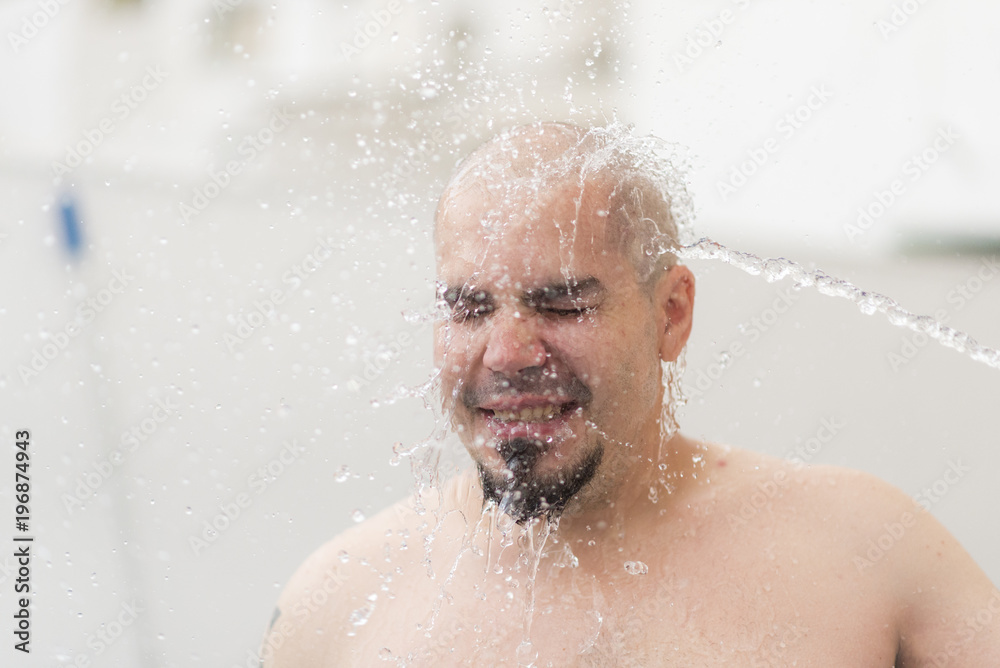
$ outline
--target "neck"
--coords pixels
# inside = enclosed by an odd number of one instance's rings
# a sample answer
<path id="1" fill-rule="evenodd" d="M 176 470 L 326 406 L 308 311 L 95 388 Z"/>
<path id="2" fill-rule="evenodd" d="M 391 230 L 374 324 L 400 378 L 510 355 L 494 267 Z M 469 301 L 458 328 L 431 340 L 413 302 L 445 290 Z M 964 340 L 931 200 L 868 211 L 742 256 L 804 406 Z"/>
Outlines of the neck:
<path id="1" fill-rule="evenodd" d="M 629 456 L 615 471 L 602 472 L 602 478 L 591 493 L 582 493 L 569 504 L 560 521 L 559 532 L 566 540 L 579 540 L 586 544 L 589 540 L 616 541 L 627 540 L 629 534 L 635 533 L 635 526 L 671 514 L 685 498 L 693 484 L 697 483 L 696 474 L 701 465 L 697 455 L 702 452 L 702 447 L 679 434 L 675 434 L 663 443 Z"/>
<path id="2" fill-rule="evenodd" d="M 627 553 L 631 543 L 649 535 L 651 524 L 662 525 L 678 515 L 694 490 L 708 479 L 698 474 L 704 466 L 706 447 L 676 434 L 662 443 L 617 462 L 616 470 L 601 470 L 591 487 L 577 494 L 558 518 L 558 528 L 552 535 L 556 542 L 567 544 L 584 569 L 603 569 L 606 563 L 620 561 L 623 551 Z M 459 480 L 459 487 L 465 491 L 462 505 L 468 508 L 468 517 L 476 517 L 482 513 L 483 494 L 478 477 L 472 469 Z M 515 533 L 530 532 L 537 535 L 541 525 L 538 521 L 522 526 L 510 527 Z M 491 535 L 488 540 L 501 540 L 500 535 Z"/>

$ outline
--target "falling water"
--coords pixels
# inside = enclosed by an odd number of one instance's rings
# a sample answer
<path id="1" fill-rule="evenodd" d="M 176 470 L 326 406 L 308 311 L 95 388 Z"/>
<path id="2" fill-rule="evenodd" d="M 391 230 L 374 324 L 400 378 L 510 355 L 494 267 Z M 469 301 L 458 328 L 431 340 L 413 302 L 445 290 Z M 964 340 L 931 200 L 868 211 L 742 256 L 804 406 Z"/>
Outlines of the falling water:
<path id="1" fill-rule="evenodd" d="M 686 187 L 686 161 L 677 147 L 658 140 L 633 137 L 631 129 L 615 122 L 597 132 L 610 140 L 605 148 L 581 168 L 580 182 L 590 170 L 597 171 L 625 155 L 652 168 L 659 176 L 658 187 L 670 194 L 671 216 L 676 228 L 672 239 L 657 235 L 643 251 L 652 259 L 671 255 L 682 260 L 711 260 L 734 266 L 772 283 L 789 277 L 797 288 L 814 287 L 822 294 L 851 300 L 866 316 L 882 312 L 891 324 L 925 334 L 979 362 L 1000 370 L 1000 351 L 979 344 L 973 338 L 930 317 L 913 314 L 889 297 L 864 289 L 819 270 L 809 270 L 786 258 L 763 258 L 727 247 L 708 238 L 694 239 L 692 229 L 693 211 Z M 542 517 L 520 526 L 507 513 L 511 500 L 509 491 L 498 503 L 487 502 L 478 521 L 468 528 L 462 545 L 447 570 L 425 630 L 429 638 L 460 563 L 468 552 L 476 554 L 474 544 L 483 531 L 486 535 L 484 582 L 499 575 L 509 579 L 523 572 L 521 638 L 514 651 L 519 666 L 533 666 L 538 659 L 538 648 L 532 636 L 539 568 L 543 558 L 551 558 L 553 566 L 575 566 L 578 562 L 567 542 L 560 544 L 557 518 Z M 662 365 L 664 400 L 660 422 L 661 447 L 654 472 L 648 498 L 653 503 L 660 503 L 663 490 L 668 496 L 676 489 L 671 479 L 682 475 L 668 462 L 669 456 L 661 448 L 678 431 L 676 409 L 685 402 L 680 383 L 685 366 L 683 352 L 677 361 Z M 403 458 L 411 458 L 419 492 L 439 483 L 435 455 L 448 440 L 448 408 L 435 413 L 437 427 L 433 435 L 408 447 L 397 442 L 391 464 L 398 465 Z M 378 404 L 390 404 L 402 398 L 420 398 L 426 406 L 437 411 L 457 397 L 441 397 L 440 368 L 418 387 L 397 386 L 389 395 L 378 399 Z M 569 229 L 559 229 L 562 265 L 567 281 L 577 229 L 575 219 Z M 600 604 L 586 613 L 596 620 L 594 635 L 580 646 L 581 654 L 593 646 L 604 625 L 607 611 Z M 634 578 L 648 577 L 650 566 L 637 559 L 621 560 L 619 568 Z M 424 545 L 429 577 L 435 577 L 430 560 L 430 547 L 442 526 L 440 519 L 425 534 Z M 614 447 L 631 447 L 618 439 L 590 419 L 585 425 Z M 445 317 L 439 303 L 430 312 L 407 314 L 407 320 L 424 322 Z M 492 220 L 484 229 L 485 237 L 502 234 L 505 225 Z M 705 463 L 699 454 L 692 459 L 692 476 L 697 478 Z M 516 550 L 512 568 L 506 571 L 501 561 Z M 551 544 L 559 547 L 546 554 L 545 549 Z M 720 368 L 732 360 L 721 359 Z M 575 200 L 579 215 L 580 199 Z"/>
<path id="2" fill-rule="evenodd" d="M 717 260 L 734 266 L 752 275 L 763 275 L 768 282 L 774 282 L 790 276 L 797 287 L 815 287 L 821 294 L 847 299 L 855 303 L 861 312 L 869 316 L 877 312 L 885 315 L 891 324 L 925 334 L 947 347 L 963 352 L 972 359 L 1000 370 L 1000 351 L 980 344 L 968 334 L 951 328 L 929 316 L 917 315 L 903 308 L 894 300 L 881 294 L 864 290 L 847 281 L 827 274 L 819 270 L 807 270 L 800 265 L 784 258 L 761 258 L 753 254 L 728 248 L 708 238 L 704 238 L 694 244 L 680 247 L 676 252 L 682 258 Z"/>

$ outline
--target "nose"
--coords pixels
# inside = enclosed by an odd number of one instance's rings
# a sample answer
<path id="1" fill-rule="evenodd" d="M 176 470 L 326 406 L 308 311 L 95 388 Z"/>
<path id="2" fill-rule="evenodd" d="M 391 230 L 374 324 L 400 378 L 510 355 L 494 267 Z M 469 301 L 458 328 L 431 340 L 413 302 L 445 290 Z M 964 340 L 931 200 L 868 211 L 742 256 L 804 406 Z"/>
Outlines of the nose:
<path id="1" fill-rule="evenodd" d="M 546 351 L 543 343 L 536 330 L 536 325 L 522 313 L 512 310 L 504 309 L 507 313 L 496 313 L 491 320 L 483 363 L 489 369 L 507 376 L 511 376 L 527 368 L 544 366 L 546 358 Z"/>

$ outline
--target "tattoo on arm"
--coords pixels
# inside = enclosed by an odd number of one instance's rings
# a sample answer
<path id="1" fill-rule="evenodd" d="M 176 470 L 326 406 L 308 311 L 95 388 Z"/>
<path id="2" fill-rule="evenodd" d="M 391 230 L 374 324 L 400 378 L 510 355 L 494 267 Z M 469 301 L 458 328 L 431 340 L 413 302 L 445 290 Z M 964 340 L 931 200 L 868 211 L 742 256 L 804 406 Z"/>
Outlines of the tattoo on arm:
<path id="1" fill-rule="evenodd" d="M 270 623 L 268 629 L 268 633 L 272 630 L 274 626 L 281 614 L 280 608 L 276 607 L 274 612 Z"/>
<path id="2" fill-rule="evenodd" d="M 264 660 L 263 656 L 265 647 L 270 639 L 270 635 L 277 621 L 281 615 L 280 608 L 276 607 L 273 614 L 267 630 L 264 637 L 260 650 L 258 653 L 258 668 L 264 668 Z"/>

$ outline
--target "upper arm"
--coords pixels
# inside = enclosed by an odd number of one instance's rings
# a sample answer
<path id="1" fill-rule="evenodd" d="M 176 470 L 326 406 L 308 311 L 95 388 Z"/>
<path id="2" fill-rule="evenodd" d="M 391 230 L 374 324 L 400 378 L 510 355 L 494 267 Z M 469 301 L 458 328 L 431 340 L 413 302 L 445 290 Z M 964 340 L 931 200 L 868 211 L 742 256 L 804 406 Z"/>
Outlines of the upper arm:
<path id="1" fill-rule="evenodd" d="M 404 519 L 412 519 L 414 513 L 407 503 L 394 505 L 357 527 L 352 528 L 327 543 L 310 555 L 288 582 L 278 601 L 279 614 L 263 641 L 260 652 L 263 668 L 303 668 L 309 666 L 332 666 L 357 665 L 356 645 L 351 642 L 352 613 L 371 609 L 370 594 L 378 591 L 383 582 L 378 565 L 383 562 L 379 557 L 387 529 L 400 526 Z"/>
<path id="2" fill-rule="evenodd" d="M 347 586 L 350 580 L 346 568 L 334 557 L 339 550 L 337 541 L 331 541 L 308 558 L 289 581 L 279 599 L 272 623 L 263 641 L 259 652 L 263 668 L 295 668 L 304 666 L 323 665 L 335 658 L 330 655 L 334 648 L 329 641 L 335 628 L 339 628 L 342 605 L 351 599 Z"/>

